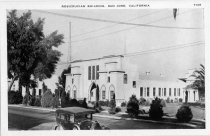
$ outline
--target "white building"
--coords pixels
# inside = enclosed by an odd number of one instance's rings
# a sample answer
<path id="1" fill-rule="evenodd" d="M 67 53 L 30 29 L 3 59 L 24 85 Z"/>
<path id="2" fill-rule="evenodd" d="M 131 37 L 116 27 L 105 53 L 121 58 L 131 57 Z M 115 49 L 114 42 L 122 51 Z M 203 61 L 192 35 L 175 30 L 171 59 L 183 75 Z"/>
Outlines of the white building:
<path id="1" fill-rule="evenodd" d="M 124 56 L 121 55 L 117 56 L 107 56 L 100 58 L 85 60 L 79 60 L 71 62 L 71 73 L 66 75 L 66 86 L 65 90 L 69 93 L 71 98 L 81 99 L 85 98 L 89 101 L 96 101 L 96 87 L 99 91 L 99 100 L 111 100 L 114 95 L 118 105 L 123 101 L 128 101 L 130 96 L 134 93 L 138 98 L 143 97 L 147 99 L 152 99 L 156 97 L 167 99 L 168 97 L 173 100 L 181 98 L 185 101 L 185 88 L 186 84 L 177 78 L 173 81 L 165 81 L 163 77 L 159 76 L 158 78 L 153 76 L 151 76 L 150 72 L 145 72 L 147 73 L 141 75 L 136 66 L 132 65 L 125 61 Z M 193 94 L 197 96 L 192 96 L 191 90 L 187 101 L 193 102 L 198 100 L 197 93 Z M 197 99 L 192 99 L 191 97 L 195 98 Z"/>

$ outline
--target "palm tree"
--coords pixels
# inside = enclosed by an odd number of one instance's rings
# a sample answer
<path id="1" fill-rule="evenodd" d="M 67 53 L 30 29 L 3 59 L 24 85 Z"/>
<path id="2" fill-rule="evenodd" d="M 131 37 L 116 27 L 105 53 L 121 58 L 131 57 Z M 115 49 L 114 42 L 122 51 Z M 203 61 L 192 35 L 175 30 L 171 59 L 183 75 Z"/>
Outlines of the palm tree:
<path id="1" fill-rule="evenodd" d="M 198 89 L 199 97 L 200 98 L 205 97 L 205 66 L 201 64 L 200 63 L 200 68 L 199 70 L 195 70 L 191 76 L 195 78 L 195 80 L 192 84 L 192 88 L 197 89 Z"/>

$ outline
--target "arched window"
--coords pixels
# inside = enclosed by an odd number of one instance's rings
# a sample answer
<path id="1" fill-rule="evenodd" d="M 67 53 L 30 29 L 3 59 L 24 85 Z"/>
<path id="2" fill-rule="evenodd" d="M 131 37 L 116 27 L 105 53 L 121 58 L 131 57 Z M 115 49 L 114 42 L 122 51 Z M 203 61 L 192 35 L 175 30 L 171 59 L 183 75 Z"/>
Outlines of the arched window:
<path id="1" fill-rule="evenodd" d="M 114 99 L 115 95 L 115 89 L 114 85 L 110 85 L 109 89 L 110 93 L 110 100 Z"/>
<path id="2" fill-rule="evenodd" d="M 102 100 L 106 99 L 106 87 L 103 85 L 102 84 L 101 91 L 101 96 Z"/>

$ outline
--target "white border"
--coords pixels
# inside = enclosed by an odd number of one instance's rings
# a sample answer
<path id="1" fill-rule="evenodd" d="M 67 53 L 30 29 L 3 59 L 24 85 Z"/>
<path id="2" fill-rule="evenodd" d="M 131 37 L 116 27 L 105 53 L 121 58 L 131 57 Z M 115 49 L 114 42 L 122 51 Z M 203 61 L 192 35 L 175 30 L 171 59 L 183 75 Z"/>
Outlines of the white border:
<path id="1" fill-rule="evenodd" d="M 209 100 L 210 91 L 209 93 L 210 87 L 210 81 L 209 77 L 210 73 L 210 50 L 209 46 L 210 40 L 209 35 L 210 37 L 210 17 L 208 13 L 210 13 L 210 2 L 198 0 L 185 0 L 179 1 L 175 0 L 167 1 L 160 0 L 156 1 L 147 1 L 149 0 L 141 1 L 87 1 L 89 0 L 83 1 L 49 1 L 47 0 L 35 2 L 35 0 L 31 1 L 26 1 L 22 2 L 18 0 L 14 0 L 16 1 L 2 2 L 0 0 L 0 33 L 1 55 L 1 134 L 9 136 L 20 135 L 28 136 L 29 135 L 35 135 L 44 136 L 48 135 L 52 136 L 57 135 L 112 135 L 142 135 L 199 135 L 209 135 L 210 133 L 209 126 L 210 128 L 209 119 L 209 108 L 210 98 Z M 7 46 L 6 33 L 6 9 L 61 9 L 61 4 L 106 4 L 104 5 L 111 4 L 148 4 L 150 5 L 149 9 L 156 8 L 204 8 L 205 28 L 205 41 L 206 45 L 205 50 L 205 55 L 206 77 L 206 129 L 181 129 L 151 130 L 128 130 L 94 131 L 8 131 L 8 117 L 7 94 L 7 61 L 6 57 L 7 55 L 7 51 L 6 44 Z M 202 3 L 202 7 L 195 7 L 194 4 L 199 4 L 197 3 Z M 149 8 L 147 7 L 141 7 L 144 8 Z M 66 9 L 69 10 L 70 8 Z"/>

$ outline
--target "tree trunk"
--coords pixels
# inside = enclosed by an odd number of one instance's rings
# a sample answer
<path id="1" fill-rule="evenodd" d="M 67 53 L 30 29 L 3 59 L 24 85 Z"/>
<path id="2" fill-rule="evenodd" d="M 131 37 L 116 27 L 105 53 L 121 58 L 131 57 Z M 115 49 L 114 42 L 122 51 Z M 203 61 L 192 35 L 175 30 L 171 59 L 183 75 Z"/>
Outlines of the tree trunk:
<path id="1" fill-rule="evenodd" d="M 26 87 L 26 95 L 29 95 L 30 94 L 29 90 L 29 86 L 27 84 Z"/>
<path id="2" fill-rule="evenodd" d="M 10 84 L 8 88 L 8 92 L 11 91 L 12 86 L 14 83 L 14 82 L 18 77 L 18 75 L 15 75 Z"/>

